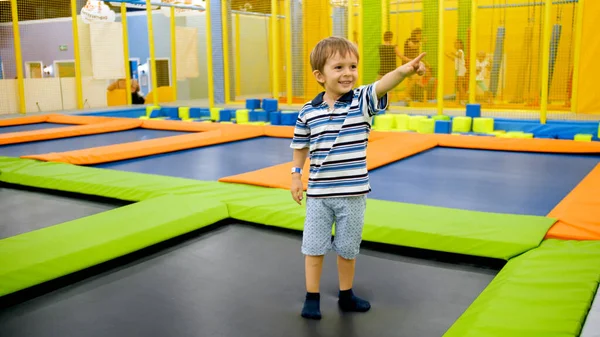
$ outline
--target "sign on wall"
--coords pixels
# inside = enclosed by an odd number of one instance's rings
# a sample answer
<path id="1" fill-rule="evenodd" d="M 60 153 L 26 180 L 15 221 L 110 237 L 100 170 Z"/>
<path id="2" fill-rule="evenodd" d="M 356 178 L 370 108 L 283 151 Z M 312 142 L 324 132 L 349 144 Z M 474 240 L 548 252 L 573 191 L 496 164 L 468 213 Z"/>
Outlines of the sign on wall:
<path id="1" fill-rule="evenodd" d="M 86 4 L 81 11 L 81 17 L 84 23 L 88 24 L 94 22 L 115 22 L 115 13 L 102 1 L 92 0 L 88 0 Z"/>

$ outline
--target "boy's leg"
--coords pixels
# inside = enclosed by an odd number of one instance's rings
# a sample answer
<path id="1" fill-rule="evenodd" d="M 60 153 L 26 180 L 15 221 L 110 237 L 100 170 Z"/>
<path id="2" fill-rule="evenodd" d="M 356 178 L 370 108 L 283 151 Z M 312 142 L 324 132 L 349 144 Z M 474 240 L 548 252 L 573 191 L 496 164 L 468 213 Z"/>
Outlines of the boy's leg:
<path id="1" fill-rule="evenodd" d="M 324 256 L 331 248 L 331 231 L 333 223 L 333 211 L 327 207 L 324 199 L 307 198 L 306 205 L 306 218 L 303 233 L 302 252 L 305 256 L 306 298 L 302 312 L 302 316 L 306 318 L 317 319 L 321 319 L 320 306 L 320 281 Z"/>
<path id="2" fill-rule="evenodd" d="M 364 215 L 366 207 L 366 196 L 356 197 L 338 198 L 332 208 L 334 208 L 336 220 L 335 236 L 333 247 L 338 254 L 337 262 L 338 266 L 339 282 L 340 289 L 339 296 L 339 303 L 341 310 L 348 311 L 364 312 L 370 310 L 370 303 L 354 295 L 352 288 L 353 284 L 355 268 L 355 259 L 359 252 L 364 221 Z"/>

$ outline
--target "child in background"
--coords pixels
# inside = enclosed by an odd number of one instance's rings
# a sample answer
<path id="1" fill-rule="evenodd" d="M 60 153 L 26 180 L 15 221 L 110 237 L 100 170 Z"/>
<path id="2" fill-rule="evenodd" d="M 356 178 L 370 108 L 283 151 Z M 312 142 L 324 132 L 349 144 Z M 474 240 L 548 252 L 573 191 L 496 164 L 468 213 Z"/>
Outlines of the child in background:
<path id="1" fill-rule="evenodd" d="M 488 71 L 491 70 L 491 64 L 486 56 L 486 53 L 483 51 L 479 51 L 477 55 L 476 66 L 476 82 L 478 87 L 483 91 L 485 101 L 489 100 L 489 92 L 487 87 L 485 83 L 486 76 Z"/>
<path id="2" fill-rule="evenodd" d="M 326 89 L 303 106 L 299 113 L 291 146 L 293 150 L 293 167 L 291 173 L 291 192 L 293 200 L 300 204 L 303 197 L 303 184 L 301 178 L 306 159 L 310 154 L 310 169 L 308 183 L 305 220 L 301 250 L 305 257 L 306 296 L 301 315 L 305 318 L 320 319 L 320 280 L 324 256 L 331 248 L 336 252 L 339 278 L 338 304 L 341 310 L 351 312 L 367 312 L 371 307 L 369 302 L 354 295 L 353 284 L 356 257 L 359 253 L 366 205 L 366 196 L 370 191 L 366 159 L 366 149 L 373 116 L 386 109 L 388 102 L 387 93 L 408 77 L 416 73 L 422 75 L 426 69 L 421 61 L 425 54 L 421 54 L 414 59 L 387 73 L 379 80 L 374 83 L 354 88 L 358 75 L 358 51 L 355 45 L 345 38 L 329 37 L 319 42 L 309 56 L 316 81 Z M 335 221 L 335 240 L 331 238 L 332 226 Z"/>

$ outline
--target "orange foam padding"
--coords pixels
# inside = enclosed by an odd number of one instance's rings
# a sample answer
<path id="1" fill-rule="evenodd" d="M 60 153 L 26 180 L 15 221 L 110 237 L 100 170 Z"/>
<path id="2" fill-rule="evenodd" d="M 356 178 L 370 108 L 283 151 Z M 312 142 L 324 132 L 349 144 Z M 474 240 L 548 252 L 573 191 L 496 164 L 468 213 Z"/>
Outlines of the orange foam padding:
<path id="1" fill-rule="evenodd" d="M 99 147 L 58 153 L 51 153 L 40 155 L 23 156 L 22 158 L 34 159 L 46 161 L 61 162 L 79 165 L 90 165 L 136 158 L 194 148 L 258 137 L 263 136 L 263 130 L 259 128 L 252 129 L 248 128 L 237 129 L 229 128 L 223 128 L 223 129 L 155 139 Z"/>
<path id="2" fill-rule="evenodd" d="M 437 146 L 437 142 L 433 139 L 428 137 L 413 137 L 409 134 L 401 134 L 390 134 L 378 140 L 370 142 L 367 151 L 367 169 L 369 170 L 386 165 L 390 163 L 422 152 Z M 237 175 L 222 178 L 218 181 L 224 182 L 245 184 L 276 188 L 289 189 L 291 181 L 290 172 L 294 162 L 289 162 Z M 308 174 L 304 174 L 302 178 L 305 191 L 308 183 Z M 309 162 L 308 159 L 303 168 L 304 172 L 309 172 Z M 290 148 L 290 152 L 294 151 Z"/>
<path id="3" fill-rule="evenodd" d="M 118 118 L 110 117 L 87 116 L 65 115 L 57 114 L 48 115 L 46 122 L 50 123 L 65 124 L 85 125 L 89 124 L 102 123 L 110 121 L 118 120 Z"/>
<path id="4" fill-rule="evenodd" d="M 294 127 L 292 126 L 276 126 L 266 125 L 265 127 L 264 125 L 264 130 L 265 136 L 277 138 L 293 138 L 294 132 Z"/>
<path id="5" fill-rule="evenodd" d="M 0 127 L 11 126 L 42 123 L 46 122 L 49 116 L 47 115 L 39 115 L 35 116 L 32 116 L 15 118 L 0 120 Z"/>
<path id="6" fill-rule="evenodd" d="M 445 147 L 466 148 L 471 149 L 494 150 L 528 152 L 565 153 L 600 153 L 600 142 L 575 142 L 571 140 L 541 139 L 542 138 L 524 139 L 501 138 L 493 137 L 467 136 L 445 135 L 440 134 L 430 135 L 421 135 L 415 134 L 415 136 L 428 136 L 437 138 L 439 146 Z"/>
<path id="7" fill-rule="evenodd" d="M 136 128 L 141 125 L 141 121 L 132 119 L 121 119 L 100 123 L 70 126 L 68 127 L 56 128 L 0 134 L 0 145 L 12 144 L 36 141 L 87 135 L 111 132 L 128 130 Z"/>
<path id="8" fill-rule="evenodd" d="M 570 240 L 600 240 L 600 163 L 548 214 L 548 217 L 559 219 L 548 232 L 546 238 Z"/>

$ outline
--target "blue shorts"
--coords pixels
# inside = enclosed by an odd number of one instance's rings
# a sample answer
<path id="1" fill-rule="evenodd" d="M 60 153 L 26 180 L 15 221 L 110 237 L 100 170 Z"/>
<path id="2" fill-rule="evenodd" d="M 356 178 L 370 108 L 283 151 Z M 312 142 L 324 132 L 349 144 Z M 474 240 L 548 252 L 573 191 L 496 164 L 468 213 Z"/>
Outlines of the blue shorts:
<path id="1" fill-rule="evenodd" d="M 304 227 L 302 245 L 302 253 L 305 255 L 316 256 L 325 255 L 328 251 L 332 249 L 340 256 L 346 259 L 353 259 L 358 255 L 362 238 L 362 234 L 367 196 L 346 197 L 322 198 L 307 198 L 306 203 L 306 217 Z M 335 237 L 332 242 L 332 228 L 335 221 Z"/>

